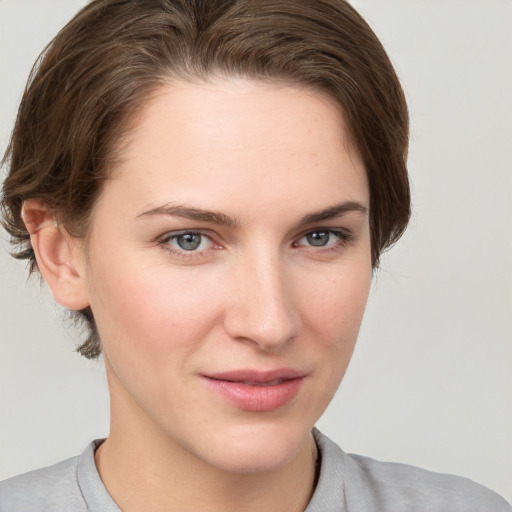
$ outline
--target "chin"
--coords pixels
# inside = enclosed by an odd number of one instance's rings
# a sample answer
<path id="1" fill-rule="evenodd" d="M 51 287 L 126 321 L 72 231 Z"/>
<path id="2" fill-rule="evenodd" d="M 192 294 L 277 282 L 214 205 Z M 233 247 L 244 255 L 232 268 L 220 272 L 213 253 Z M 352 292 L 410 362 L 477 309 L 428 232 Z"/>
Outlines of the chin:
<path id="1" fill-rule="evenodd" d="M 277 471 L 287 465 L 301 449 L 311 450 L 310 445 L 310 431 L 299 433 L 283 426 L 270 428 L 261 427 L 233 429 L 237 432 L 223 433 L 222 439 L 212 440 L 212 444 L 208 448 L 208 458 L 210 464 L 224 471 L 236 473 L 256 473 Z"/>

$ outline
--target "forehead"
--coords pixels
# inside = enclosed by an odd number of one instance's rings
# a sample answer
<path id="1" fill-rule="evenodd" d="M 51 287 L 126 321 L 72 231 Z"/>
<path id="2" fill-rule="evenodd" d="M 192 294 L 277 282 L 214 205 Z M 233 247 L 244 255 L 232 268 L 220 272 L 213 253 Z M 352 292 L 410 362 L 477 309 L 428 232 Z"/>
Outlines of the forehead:
<path id="1" fill-rule="evenodd" d="M 123 182 L 125 192 L 131 194 L 136 202 L 148 207 L 172 201 L 178 193 L 180 201 L 194 202 L 201 191 L 212 191 L 201 196 L 202 206 L 219 209 L 219 201 L 222 210 L 236 201 L 253 201 L 256 197 L 270 207 L 277 201 L 292 197 L 306 199 L 322 187 L 324 195 L 332 196 L 332 204 L 341 199 L 368 203 L 368 194 L 365 170 L 356 152 L 352 149 L 341 110 L 334 100 L 320 92 L 305 88 L 238 80 L 219 80 L 199 85 L 179 82 L 161 88 L 141 111 L 134 121 L 113 182 Z"/>

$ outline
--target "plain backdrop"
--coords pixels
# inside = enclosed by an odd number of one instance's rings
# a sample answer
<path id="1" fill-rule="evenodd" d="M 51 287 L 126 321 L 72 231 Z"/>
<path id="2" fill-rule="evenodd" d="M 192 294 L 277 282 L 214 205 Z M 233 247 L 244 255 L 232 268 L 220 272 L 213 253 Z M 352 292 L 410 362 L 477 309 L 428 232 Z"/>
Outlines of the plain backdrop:
<path id="1" fill-rule="evenodd" d="M 436 471 L 460 474 L 485 484 L 512 501 L 512 235 L 512 1 L 506 0 L 353 0 L 355 5 L 382 39 L 403 83 L 411 111 L 411 146 L 409 163 L 415 211 L 408 234 L 382 260 L 382 268 L 375 276 L 371 296 L 354 358 L 337 396 L 318 426 L 346 450 L 382 459 L 411 463 Z M 5 232 L 1 231 L 0 278 L 0 479 L 78 454 L 92 438 L 108 435 L 108 396 L 102 364 L 85 360 L 73 352 L 78 335 L 62 325 L 62 313 L 37 279 L 27 281 L 24 264 L 9 258 Z M 5 148 L 28 72 L 39 51 L 84 2 L 79 0 L 0 0 L 0 147 Z"/>

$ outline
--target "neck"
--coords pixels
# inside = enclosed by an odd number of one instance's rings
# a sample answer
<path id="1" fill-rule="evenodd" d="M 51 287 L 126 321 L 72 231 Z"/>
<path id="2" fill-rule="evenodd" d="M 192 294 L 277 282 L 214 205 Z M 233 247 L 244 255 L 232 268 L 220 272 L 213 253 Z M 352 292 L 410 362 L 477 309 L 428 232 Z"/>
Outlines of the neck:
<path id="1" fill-rule="evenodd" d="M 144 412 L 117 399 L 111 402 L 111 432 L 108 438 L 97 450 L 95 456 L 96 464 L 102 480 L 113 499 L 124 512 L 154 511 L 161 512 L 208 510 L 214 512 L 245 511 L 294 512 L 304 511 L 311 497 L 315 483 L 316 448 L 312 435 L 308 435 L 294 455 L 285 464 L 271 470 L 248 472 L 227 471 L 209 464 L 173 440 L 154 425 Z"/>

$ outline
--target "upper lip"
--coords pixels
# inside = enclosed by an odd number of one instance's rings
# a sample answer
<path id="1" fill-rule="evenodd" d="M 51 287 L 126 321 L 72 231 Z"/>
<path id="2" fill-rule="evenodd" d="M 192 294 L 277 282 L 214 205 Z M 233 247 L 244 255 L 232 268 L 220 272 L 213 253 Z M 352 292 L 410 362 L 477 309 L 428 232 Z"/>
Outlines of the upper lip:
<path id="1" fill-rule="evenodd" d="M 241 369 L 212 373 L 204 374 L 204 376 L 211 379 L 235 382 L 247 382 L 264 383 L 278 380 L 289 380 L 297 378 L 301 378 L 305 376 L 305 372 L 290 368 L 281 368 L 277 369 L 265 371 L 251 369 Z"/>

